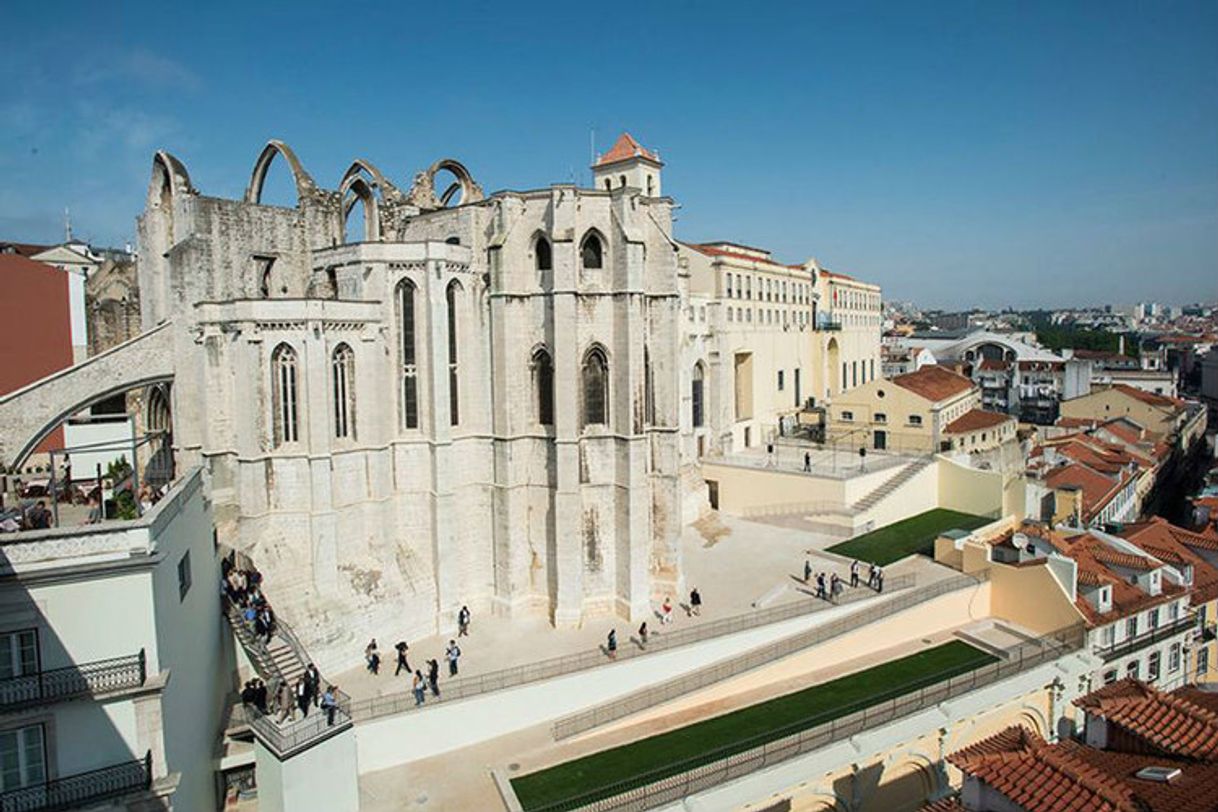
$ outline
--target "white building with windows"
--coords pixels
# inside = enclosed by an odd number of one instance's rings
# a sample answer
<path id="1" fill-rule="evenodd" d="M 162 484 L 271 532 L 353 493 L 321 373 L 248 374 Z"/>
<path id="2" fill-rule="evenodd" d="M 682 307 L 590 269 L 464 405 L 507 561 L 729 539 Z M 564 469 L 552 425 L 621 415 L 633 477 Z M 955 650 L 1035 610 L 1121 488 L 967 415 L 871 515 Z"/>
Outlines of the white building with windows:
<path id="1" fill-rule="evenodd" d="M 196 469 L 179 480 L 159 503 L 137 520 L 0 535 L 0 810 L 104 808 L 208 810 L 217 808 L 213 758 L 232 666 L 226 659 L 217 588 L 219 574 L 203 471 Z"/>

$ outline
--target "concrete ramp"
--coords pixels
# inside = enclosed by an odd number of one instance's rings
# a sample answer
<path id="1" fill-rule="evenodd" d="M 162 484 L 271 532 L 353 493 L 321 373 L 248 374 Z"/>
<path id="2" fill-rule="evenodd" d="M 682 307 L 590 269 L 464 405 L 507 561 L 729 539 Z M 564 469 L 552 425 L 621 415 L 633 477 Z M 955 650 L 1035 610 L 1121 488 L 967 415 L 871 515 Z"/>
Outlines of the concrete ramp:
<path id="1" fill-rule="evenodd" d="M 173 380 L 172 323 L 166 322 L 105 352 L 43 378 L 0 398 L 0 464 L 11 467 L 19 466 L 45 437 L 66 418 L 102 400 L 135 388 Z"/>

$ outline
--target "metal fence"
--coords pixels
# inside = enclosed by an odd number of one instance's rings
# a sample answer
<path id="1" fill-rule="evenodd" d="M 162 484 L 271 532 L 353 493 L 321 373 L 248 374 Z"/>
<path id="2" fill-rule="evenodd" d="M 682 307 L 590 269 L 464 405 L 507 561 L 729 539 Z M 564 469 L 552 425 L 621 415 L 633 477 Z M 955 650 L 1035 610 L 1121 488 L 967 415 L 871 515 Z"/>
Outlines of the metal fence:
<path id="1" fill-rule="evenodd" d="M 151 751 L 142 758 L 79 774 L 59 778 L 12 790 L 0 794 L 0 812 L 38 812 L 73 809 L 85 806 L 92 806 L 106 800 L 149 789 L 151 785 Z"/>
<path id="2" fill-rule="evenodd" d="M 988 571 L 977 578 L 959 575 L 935 583 L 926 588 L 909 592 L 844 617 L 721 661 L 677 679 L 668 681 L 635 694 L 560 719 L 554 723 L 552 730 L 554 740 L 560 740 L 663 703 L 819 644 L 843 634 L 849 633 L 935 598 L 977 584 L 988 576 Z"/>
<path id="3" fill-rule="evenodd" d="M 138 654 L 27 674 L 0 680 L 0 709 L 9 710 L 83 696 L 89 696 L 138 687 L 144 684 L 146 677 L 146 664 L 145 653 L 142 649 Z"/>
<path id="4" fill-rule="evenodd" d="M 335 690 L 336 704 L 332 711 L 321 707 L 311 708 L 309 715 L 297 719 L 278 721 L 274 714 L 263 715 L 250 706 L 245 708 L 246 718 L 259 739 L 281 759 L 286 758 L 301 750 L 349 728 L 353 723 L 351 712 L 351 698 L 344 692 Z"/>
<path id="5" fill-rule="evenodd" d="M 854 589 L 847 588 L 834 600 L 808 599 L 691 626 L 679 630 L 652 633 L 645 646 L 623 646 L 617 651 L 616 662 L 807 615 L 843 603 L 849 603 L 877 594 L 869 588 L 861 587 Z M 427 702 L 432 703 L 459 699 L 559 677 L 609 663 L 605 650 L 599 648 L 574 654 L 560 656 L 470 677 L 460 677 L 445 683 L 440 697 L 429 697 Z M 410 693 L 397 693 L 352 702 L 351 717 L 360 721 L 412 711 L 417 708 Z M 916 580 L 914 574 L 893 576 L 885 581 L 885 592 L 893 592 L 914 586 Z"/>
<path id="6" fill-rule="evenodd" d="M 621 810 L 645 810 L 670 803 L 879 726 L 1007 678 L 1082 647 L 1086 634 L 1082 626 L 1074 626 L 1006 650 L 1003 659 L 962 674 L 923 678 L 915 683 L 897 686 L 853 705 L 799 720 L 751 738 L 736 741 L 717 750 L 620 781 L 587 790 L 577 795 L 544 805 L 530 807 L 529 812 L 556 812 L 574 810 L 585 812 L 617 812 Z"/>

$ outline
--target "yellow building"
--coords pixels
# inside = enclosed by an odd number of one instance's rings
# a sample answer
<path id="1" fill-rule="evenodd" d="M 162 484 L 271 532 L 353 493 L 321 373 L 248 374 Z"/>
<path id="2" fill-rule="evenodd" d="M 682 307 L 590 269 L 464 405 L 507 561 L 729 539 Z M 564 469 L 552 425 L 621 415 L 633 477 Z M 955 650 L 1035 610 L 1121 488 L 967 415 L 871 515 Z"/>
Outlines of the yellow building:
<path id="1" fill-rule="evenodd" d="M 1118 417 L 1128 417 L 1151 432 L 1165 438 L 1181 428 L 1186 415 L 1181 401 L 1168 397 L 1147 392 L 1122 384 L 1117 384 L 1102 388 L 1095 388 L 1089 394 L 1060 402 L 1060 413 L 1063 418 L 1085 419 L 1101 422 Z"/>
<path id="2" fill-rule="evenodd" d="M 828 411 L 826 433 L 828 442 L 845 445 L 919 453 L 929 453 L 950 450 L 958 439 L 971 437 L 971 420 L 957 425 L 962 430 L 955 434 L 948 433 L 949 426 L 971 412 L 979 412 L 980 393 L 971 380 L 942 366 L 928 365 L 914 372 L 888 380 L 876 380 L 847 391 L 835 397 Z M 992 429 L 977 428 L 977 435 L 986 432 L 988 443 Z"/>
<path id="3" fill-rule="evenodd" d="M 825 270 L 814 260 L 794 265 L 781 264 L 767 250 L 730 242 L 678 244 L 680 277 L 687 301 L 681 350 L 683 387 L 682 424 L 687 459 L 699 459 L 708 452 L 725 453 L 768 443 L 795 423 L 795 414 L 814 399 L 819 401 L 874 380 L 880 371 L 881 300 L 879 287 Z"/>

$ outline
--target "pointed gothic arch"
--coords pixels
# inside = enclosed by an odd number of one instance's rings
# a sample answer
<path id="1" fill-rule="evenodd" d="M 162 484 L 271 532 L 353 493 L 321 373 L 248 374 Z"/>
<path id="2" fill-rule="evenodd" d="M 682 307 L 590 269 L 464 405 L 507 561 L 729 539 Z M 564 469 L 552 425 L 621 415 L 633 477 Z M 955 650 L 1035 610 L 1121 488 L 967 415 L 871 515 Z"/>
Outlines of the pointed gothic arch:
<path id="1" fill-rule="evenodd" d="M 603 268 L 607 244 L 602 234 L 595 228 L 591 228 L 585 234 L 580 243 L 580 268 L 587 270 L 598 270 Z"/>
<path id="2" fill-rule="evenodd" d="M 374 188 L 360 175 L 356 176 L 346 182 L 340 192 L 342 203 L 342 230 L 344 242 L 360 241 L 365 242 L 375 242 L 381 240 L 380 202 Z M 347 224 L 356 205 L 363 205 L 363 233 L 358 241 L 349 239 L 347 233 Z"/>
<path id="3" fill-rule="evenodd" d="M 301 200 L 318 187 L 303 166 L 291 148 L 281 141 L 273 139 L 269 141 L 260 154 L 254 166 L 244 200 L 249 203 L 260 204 L 263 188 L 269 168 L 277 156 L 286 161 L 295 181 L 298 208 Z"/>
<path id="4" fill-rule="evenodd" d="M 582 426 L 597 425 L 607 425 L 609 421 L 610 387 L 608 354 L 601 344 L 594 344 L 584 354 L 581 365 L 582 401 Z"/>

